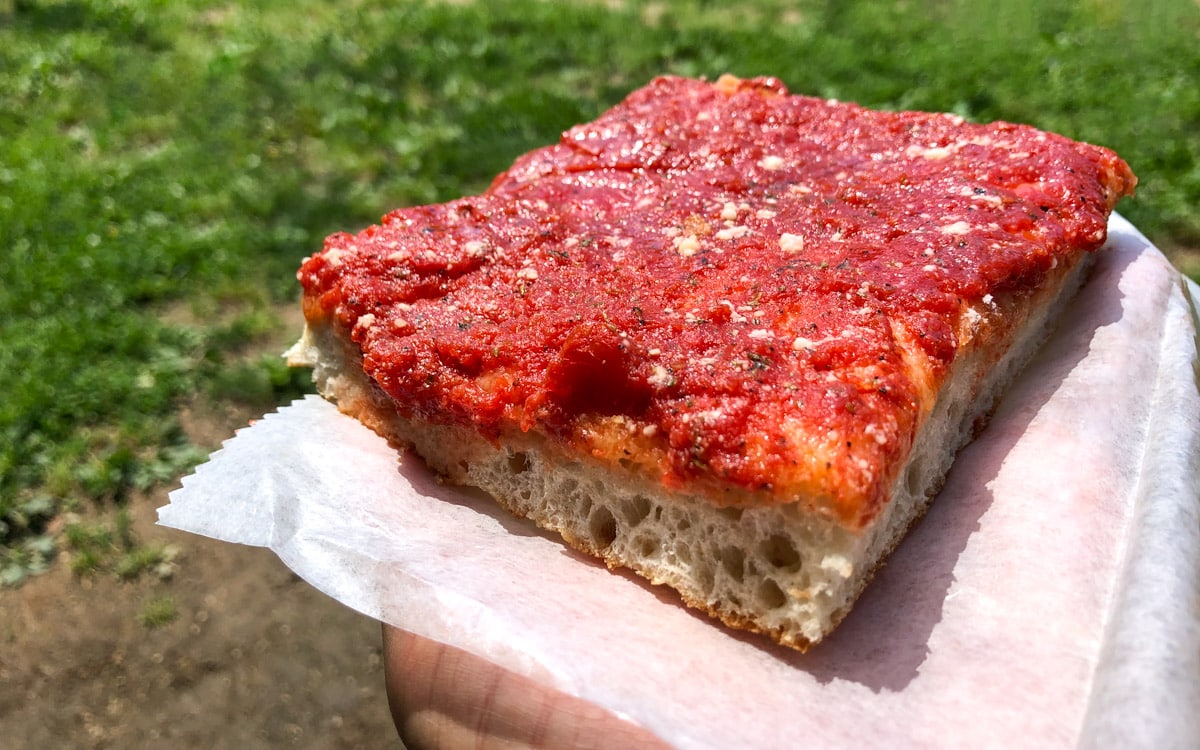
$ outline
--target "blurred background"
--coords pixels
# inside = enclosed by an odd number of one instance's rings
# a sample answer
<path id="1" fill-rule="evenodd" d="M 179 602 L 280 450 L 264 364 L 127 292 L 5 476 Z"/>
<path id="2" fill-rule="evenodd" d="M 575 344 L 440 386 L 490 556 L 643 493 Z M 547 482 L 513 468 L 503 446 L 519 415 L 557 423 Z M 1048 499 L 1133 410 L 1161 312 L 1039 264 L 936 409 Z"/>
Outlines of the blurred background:
<path id="1" fill-rule="evenodd" d="M 149 0 L 0 0 L 0 503 L 0 743 L 7 747 L 398 747 L 382 690 L 378 625 L 317 594 L 267 553 L 155 528 L 155 510 L 186 473 L 248 421 L 310 390 L 307 372 L 287 370 L 279 355 L 301 330 L 295 268 L 331 231 L 360 229 L 396 206 L 440 201 L 482 189 L 518 155 L 593 117 L 657 74 L 776 76 L 793 91 L 878 107 L 951 111 L 975 121 L 1012 120 L 1114 148 L 1140 176 L 1138 194 L 1118 207 L 1186 273 L 1200 276 L 1200 10 L 1196 0 L 1023 0 L 1005 3 L 933 0 L 884 3 L 664 0 L 660 2 L 265 0 L 232 3 Z"/>

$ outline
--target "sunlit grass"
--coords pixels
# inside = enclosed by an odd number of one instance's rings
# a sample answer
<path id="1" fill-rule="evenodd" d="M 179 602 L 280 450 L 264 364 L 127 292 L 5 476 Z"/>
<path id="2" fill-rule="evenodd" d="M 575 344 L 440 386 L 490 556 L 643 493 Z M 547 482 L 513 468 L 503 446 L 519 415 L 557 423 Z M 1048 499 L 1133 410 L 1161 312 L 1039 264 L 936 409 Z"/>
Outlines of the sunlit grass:
<path id="1" fill-rule="evenodd" d="M 115 508 L 189 469 L 205 452 L 189 443 L 175 414 L 184 399 L 269 408 L 306 390 L 305 374 L 288 371 L 261 343 L 279 328 L 275 307 L 295 300 L 294 268 L 330 231 L 359 228 L 395 206 L 444 200 L 482 188 L 518 154 L 595 115 L 658 73 L 776 75 L 794 91 L 881 107 L 949 110 L 977 120 L 1006 119 L 1029 123 L 1118 149 L 1142 178 L 1138 196 L 1119 209 L 1163 246 L 1200 244 L 1200 9 L 1191 0 L 980 3 L 952 0 L 898 3 L 784 2 L 431 2 L 153 2 L 149 0 L 0 0 L 0 376 L 0 578 L 15 583 L 55 559 L 50 521 L 70 507 Z M 115 568 L 102 554 L 80 552 L 73 558 L 83 568 Z"/>

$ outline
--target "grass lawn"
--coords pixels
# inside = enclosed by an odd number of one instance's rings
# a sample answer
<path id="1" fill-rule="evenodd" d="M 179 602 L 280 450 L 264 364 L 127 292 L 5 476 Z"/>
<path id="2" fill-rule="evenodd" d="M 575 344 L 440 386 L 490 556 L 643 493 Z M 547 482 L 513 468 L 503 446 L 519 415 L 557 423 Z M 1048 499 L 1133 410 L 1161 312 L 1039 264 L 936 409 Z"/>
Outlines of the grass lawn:
<path id="1" fill-rule="evenodd" d="M 332 230 L 359 228 L 399 205 L 439 201 L 480 189 L 516 155 L 597 114 L 657 73 L 777 75 L 793 90 L 881 107 L 953 111 L 973 120 L 1009 119 L 1115 148 L 1142 178 L 1138 196 L 1118 209 L 1166 249 L 1200 247 L 1200 10 L 1194 0 L 1031 0 L 993 4 L 948 0 L 901 3 L 763 2 L 419 2 L 280 0 L 234 3 L 145 0 L 0 0 L 0 371 L 6 387 L 0 403 L 0 580 L 12 584 L 45 568 L 65 546 L 76 569 L 136 577 L 168 554 L 130 539 L 121 508 L 131 497 L 173 481 L 215 446 L 189 443 L 177 415 L 182 404 L 231 404 L 266 410 L 309 389 L 306 372 L 290 372 L 263 343 L 279 331 L 278 307 L 296 299 L 294 268 Z"/>

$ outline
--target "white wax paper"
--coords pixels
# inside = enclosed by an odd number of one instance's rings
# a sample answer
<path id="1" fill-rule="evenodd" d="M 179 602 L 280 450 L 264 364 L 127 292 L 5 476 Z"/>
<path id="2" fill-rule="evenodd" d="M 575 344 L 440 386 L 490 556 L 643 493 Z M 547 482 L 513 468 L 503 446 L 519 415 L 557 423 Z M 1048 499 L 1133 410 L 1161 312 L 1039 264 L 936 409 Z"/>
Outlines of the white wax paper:
<path id="1" fill-rule="evenodd" d="M 384 441 L 316 396 L 304 399 L 241 431 L 175 491 L 159 516 L 162 524 L 225 540 L 269 547 L 310 584 L 363 613 L 423 636 L 454 645 L 554 688 L 606 707 L 680 748 L 1059 747 L 1200 747 L 1200 436 L 1195 293 L 1132 225 L 1114 216 L 1108 248 L 1051 340 L 1008 393 L 985 431 L 960 456 L 927 517 L 911 532 L 835 634 L 805 655 L 782 649 L 762 638 L 733 632 L 681 606 L 673 595 L 583 557 L 524 521 L 512 519 L 479 494 L 438 484 L 416 459 L 398 456 Z"/>

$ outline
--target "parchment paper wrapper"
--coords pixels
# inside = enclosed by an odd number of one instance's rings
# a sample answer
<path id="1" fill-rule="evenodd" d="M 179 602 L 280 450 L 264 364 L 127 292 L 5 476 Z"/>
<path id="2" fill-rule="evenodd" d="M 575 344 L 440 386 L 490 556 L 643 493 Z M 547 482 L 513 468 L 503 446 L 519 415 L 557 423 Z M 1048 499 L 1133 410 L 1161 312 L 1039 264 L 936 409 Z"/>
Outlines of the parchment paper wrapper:
<path id="1" fill-rule="evenodd" d="M 243 430 L 184 482 L 160 511 L 161 524 L 221 539 L 270 548 L 302 578 L 350 607 L 414 633 L 444 642 L 611 710 L 680 748 L 1010 747 L 1200 747 L 1200 433 L 1195 292 L 1133 226 L 1114 216 L 1108 248 L 1053 337 L 1003 400 L 989 426 L 959 457 L 942 492 L 833 636 L 805 655 L 782 649 L 761 638 L 732 632 L 682 607 L 673 595 L 584 558 L 526 522 L 512 519 L 479 494 L 439 485 L 414 458 L 401 458 L 381 439 L 316 396 L 295 403 Z"/>

